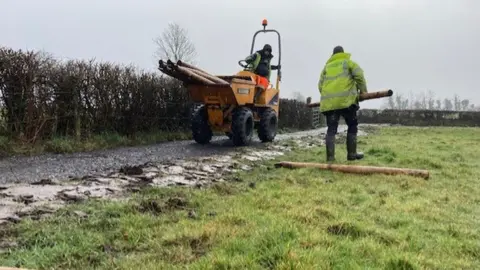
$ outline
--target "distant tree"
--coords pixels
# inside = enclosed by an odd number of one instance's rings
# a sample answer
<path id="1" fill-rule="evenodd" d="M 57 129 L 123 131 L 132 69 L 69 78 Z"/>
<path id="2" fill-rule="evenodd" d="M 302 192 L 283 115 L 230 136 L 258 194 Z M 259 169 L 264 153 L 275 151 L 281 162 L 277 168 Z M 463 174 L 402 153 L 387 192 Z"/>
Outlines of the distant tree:
<path id="1" fill-rule="evenodd" d="M 400 110 L 401 108 L 401 110 L 405 110 L 409 109 L 410 103 L 410 99 L 406 98 L 405 98 L 401 104 Z"/>
<path id="2" fill-rule="evenodd" d="M 476 111 L 480 110 L 480 107 L 476 106 L 471 103 L 469 99 L 461 99 L 456 93 L 453 98 L 437 99 L 433 91 L 429 91 L 426 93 L 419 93 L 415 95 L 411 92 L 408 94 L 409 98 L 407 98 L 403 95 L 401 93 L 397 93 L 393 96 L 388 97 L 384 103 L 383 108 L 397 110 L 436 110 L 459 111 Z"/>
<path id="3" fill-rule="evenodd" d="M 175 62 L 179 60 L 190 63 L 194 63 L 197 55 L 196 53 L 196 49 L 194 45 L 188 36 L 188 31 L 176 23 L 169 23 L 169 24 L 162 34 L 154 39 L 154 41 L 157 46 L 155 56 L 162 59 L 169 59 Z"/>
<path id="4" fill-rule="evenodd" d="M 396 104 L 394 99 L 393 96 L 389 96 L 391 97 L 388 97 L 387 102 L 385 106 L 388 109 L 395 109 L 396 105 L 395 107 Z"/>
<path id="5" fill-rule="evenodd" d="M 416 98 L 415 97 L 413 93 L 413 91 L 410 91 L 409 94 L 409 99 L 410 101 L 408 105 L 408 109 L 415 109 L 415 101 L 418 99 Z"/>
<path id="6" fill-rule="evenodd" d="M 420 105 L 420 109 L 424 110 L 428 109 L 428 104 L 426 94 L 423 92 L 419 94 Z"/>
<path id="7" fill-rule="evenodd" d="M 422 108 L 422 104 L 421 102 L 417 100 L 418 101 L 415 101 L 413 105 L 413 109 L 417 110 L 421 110 Z"/>
<path id="8" fill-rule="evenodd" d="M 383 106 L 387 108 L 387 109 L 391 109 L 404 110 L 408 109 L 409 101 L 409 99 L 405 98 L 402 94 L 398 93 L 400 94 L 396 94 L 395 97 L 391 96 L 387 99 L 386 104 Z"/>
<path id="9" fill-rule="evenodd" d="M 429 90 L 427 94 L 427 98 L 426 96 L 427 102 L 427 106 L 428 110 L 434 110 L 435 108 L 435 95 L 433 91 Z"/>
<path id="10" fill-rule="evenodd" d="M 454 110 L 453 109 L 453 105 L 451 100 L 446 98 L 444 100 L 444 109 L 448 111 Z"/>
<path id="11" fill-rule="evenodd" d="M 294 100 L 302 102 L 306 102 L 306 98 L 299 92 L 294 92 L 293 94 L 293 98 Z"/>
<path id="12" fill-rule="evenodd" d="M 454 104 L 454 110 L 456 111 L 460 111 L 461 109 L 461 101 L 458 95 L 456 93 L 454 96 L 453 106 Z"/>
<path id="13" fill-rule="evenodd" d="M 468 110 L 470 101 L 467 99 L 465 99 L 461 101 L 461 106 L 462 110 Z"/>

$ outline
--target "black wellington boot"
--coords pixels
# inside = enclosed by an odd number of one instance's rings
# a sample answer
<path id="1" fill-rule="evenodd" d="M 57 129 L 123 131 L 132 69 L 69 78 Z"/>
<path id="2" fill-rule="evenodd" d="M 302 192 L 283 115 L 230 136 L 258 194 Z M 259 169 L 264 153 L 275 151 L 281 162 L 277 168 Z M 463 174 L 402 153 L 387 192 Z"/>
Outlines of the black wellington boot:
<path id="1" fill-rule="evenodd" d="M 346 143 L 347 149 L 347 160 L 358 160 L 363 158 L 364 156 L 363 152 L 358 152 L 357 154 L 357 135 L 355 134 L 347 134 L 347 139 Z"/>
<path id="2" fill-rule="evenodd" d="M 328 162 L 335 161 L 335 135 L 326 135 L 325 141 L 326 143 L 326 152 L 327 160 Z"/>

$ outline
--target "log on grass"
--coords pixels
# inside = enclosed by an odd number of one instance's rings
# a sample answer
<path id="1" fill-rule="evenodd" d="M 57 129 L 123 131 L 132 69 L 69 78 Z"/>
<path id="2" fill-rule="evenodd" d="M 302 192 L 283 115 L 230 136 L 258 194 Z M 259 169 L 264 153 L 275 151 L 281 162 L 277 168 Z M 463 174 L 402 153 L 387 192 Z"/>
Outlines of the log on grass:
<path id="1" fill-rule="evenodd" d="M 297 168 L 316 168 L 324 170 L 328 170 L 347 173 L 364 174 L 376 174 L 399 175 L 406 175 L 428 179 L 429 177 L 429 170 L 409 169 L 403 168 L 381 167 L 371 166 L 349 165 L 334 164 L 314 163 L 297 162 L 281 161 L 283 162 L 276 163 L 275 166 L 277 168 L 283 167 L 292 169 Z"/>

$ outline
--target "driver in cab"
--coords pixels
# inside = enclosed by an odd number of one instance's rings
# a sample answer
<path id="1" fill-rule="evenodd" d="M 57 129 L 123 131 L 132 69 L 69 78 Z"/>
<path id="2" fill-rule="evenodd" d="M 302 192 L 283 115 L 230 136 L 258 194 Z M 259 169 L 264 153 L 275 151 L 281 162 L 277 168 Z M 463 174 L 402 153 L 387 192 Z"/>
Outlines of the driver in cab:
<path id="1" fill-rule="evenodd" d="M 261 86 L 265 89 L 267 89 L 269 84 L 270 78 L 271 70 L 276 70 L 280 68 L 280 65 L 271 65 L 270 62 L 273 57 L 272 52 L 272 48 L 269 44 L 265 44 L 263 49 L 259 50 L 245 59 L 245 61 L 248 65 L 247 69 L 258 75 L 256 84 Z"/>

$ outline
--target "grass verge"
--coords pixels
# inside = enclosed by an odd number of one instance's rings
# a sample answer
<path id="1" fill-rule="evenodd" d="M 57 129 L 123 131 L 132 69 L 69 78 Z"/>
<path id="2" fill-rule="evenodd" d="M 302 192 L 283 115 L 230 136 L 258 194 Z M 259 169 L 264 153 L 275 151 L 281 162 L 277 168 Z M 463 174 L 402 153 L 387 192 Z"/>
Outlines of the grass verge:
<path id="1" fill-rule="evenodd" d="M 89 138 L 78 140 L 73 137 L 58 137 L 44 141 L 40 141 L 34 144 L 27 144 L 12 140 L 4 136 L 0 136 L 0 158 L 15 155 L 36 155 L 44 153 L 65 153 L 84 152 L 108 149 L 119 147 L 145 145 L 171 141 L 180 140 L 192 140 L 190 132 L 172 132 L 156 131 L 158 132 L 140 133 L 133 137 L 126 136 L 115 133 L 107 133 L 95 135 Z M 296 129 L 282 129 L 277 133 L 282 134 L 301 131 Z M 225 133 L 215 132 L 214 136 L 225 136 Z"/>
<path id="2" fill-rule="evenodd" d="M 68 207 L 49 219 L 38 221 L 23 221 L 19 224 L 3 228 L 0 232 L 0 239 L 7 239 L 18 244 L 0 255 L 0 265 L 40 268 L 75 269 L 205 269 L 461 269 L 478 269 L 480 265 L 480 163 L 478 156 L 480 138 L 476 128 L 395 128 L 378 129 L 372 136 L 359 138 L 359 149 L 366 151 L 365 159 L 356 163 L 382 166 L 420 168 L 431 170 L 430 180 L 401 176 L 372 175 L 368 176 L 342 174 L 312 169 L 272 169 L 272 164 L 238 176 L 241 182 L 220 184 L 208 189 L 150 189 L 134 195 L 131 200 L 118 202 L 93 201 Z M 289 160 L 323 162 L 326 156 L 323 147 L 304 151 L 296 151 L 281 159 Z M 339 143 L 337 150 L 337 160 L 345 160 L 345 146 Z M 88 216 L 73 214 L 73 210 L 81 211 Z"/>
<path id="3" fill-rule="evenodd" d="M 132 137 L 125 136 L 114 133 L 107 133 L 96 135 L 86 139 L 78 140 L 72 137 L 59 137 L 44 141 L 39 142 L 33 145 L 29 144 L 22 144 L 22 143 L 10 140 L 5 137 L 0 136 L 0 156 L 19 155 L 33 155 L 47 152 L 54 153 L 70 153 L 106 149 L 124 146 L 130 146 L 151 144 L 170 141 L 191 139 L 191 135 L 186 132 L 167 132 L 157 131 L 159 132 L 142 133 Z"/>

